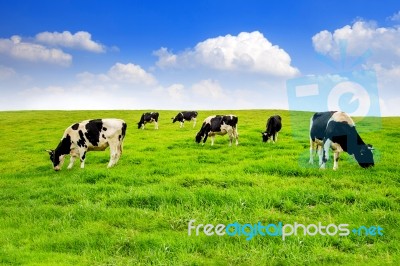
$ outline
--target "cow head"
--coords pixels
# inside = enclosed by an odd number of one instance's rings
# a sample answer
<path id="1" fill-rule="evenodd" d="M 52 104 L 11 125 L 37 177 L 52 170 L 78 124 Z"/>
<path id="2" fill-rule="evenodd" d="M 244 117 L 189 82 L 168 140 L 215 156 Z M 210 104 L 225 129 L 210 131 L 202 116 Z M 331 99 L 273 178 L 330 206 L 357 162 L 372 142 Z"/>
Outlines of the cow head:
<path id="1" fill-rule="evenodd" d="M 63 154 L 59 154 L 54 150 L 45 150 L 49 153 L 51 162 L 53 163 L 53 168 L 56 172 L 57 171 L 61 170 L 61 168 L 64 162 L 65 155 Z"/>
<path id="2" fill-rule="evenodd" d="M 205 136 L 201 133 L 203 132 L 198 132 L 195 138 L 195 141 L 198 143 L 202 142 L 201 141 L 204 137 Z"/>
<path id="3" fill-rule="evenodd" d="M 140 129 L 141 128 L 143 123 L 141 122 L 142 121 L 138 122 L 138 129 Z"/>
<path id="4" fill-rule="evenodd" d="M 263 142 L 267 142 L 272 136 L 273 135 L 266 132 L 261 132 L 262 136 L 262 140 Z"/>
<path id="5" fill-rule="evenodd" d="M 372 151 L 373 149 L 372 145 L 369 144 L 365 145 L 365 144 L 360 146 L 360 150 L 356 153 L 354 155 L 355 158 L 361 167 L 366 168 L 374 166 L 374 162 L 373 155 Z"/>
<path id="6" fill-rule="evenodd" d="M 170 118 L 172 119 L 172 123 L 175 123 L 177 120 L 177 116 Z"/>

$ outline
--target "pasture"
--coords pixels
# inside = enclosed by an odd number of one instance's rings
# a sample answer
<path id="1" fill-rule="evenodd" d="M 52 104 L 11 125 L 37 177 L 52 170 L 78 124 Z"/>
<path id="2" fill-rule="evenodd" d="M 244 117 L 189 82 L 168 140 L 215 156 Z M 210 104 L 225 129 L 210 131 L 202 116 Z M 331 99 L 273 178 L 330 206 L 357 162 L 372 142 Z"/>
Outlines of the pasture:
<path id="1" fill-rule="evenodd" d="M 363 170 L 349 155 L 341 154 L 338 171 L 332 171 L 332 154 L 326 170 L 319 170 L 317 165 L 308 166 L 309 152 L 308 126 L 311 113 L 274 110 L 199 111 L 198 122 L 194 130 L 191 123 L 186 122 L 184 128 L 179 128 L 179 123 L 171 124 L 171 118 L 178 112 L 155 110 L 160 113 L 159 130 L 154 130 L 154 124 L 147 124 L 145 130 L 136 129 L 142 111 L 38 111 L 0 112 L 0 176 L 0 263 L 7 265 L 283 265 L 355 265 L 400 264 L 400 159 L 398 155 L 400 118 L 366 118 L 356 125 L 365 143 L 372 143 L 375 148 L 375 168 Z M 108 169 L 109 151 L 88 153 L 84 169 L 79 169 L 79 162 L 70 170 L 66 169 L 69 158 L 60 172 L 54 171 L 45 149 L 55 149 L 65 129 L 72 124 L 86 119 L 111 117 L 124 119 L 128 125 L 123 154 L 116 167 Z M 340 224 L 350 224 L 349 228 L 363 226 L 379 226 L 383 228 L 383 236 L 350 235 L 346 236 L 291 236 L 283 241 L 281 237 L 257 236 L 247 242 L 246 236 L 188 235 L 188 221 L 195 218 L 195 224 L 265 223 Z M 238 115 L 239 146 L 228 147 L 228 137 L 217 136 L 213 148 L 208 140 L 204 147 L 195 143 L 194 138 L 207 115 L 231 113 Z M 264 131 L 267 118 L 274 114 L 281 114 L 283 127 L 276 144 L 262 143 L 260 131 Z M 382 122 L 380 130 L 368 130 L 377 120 Z"/>

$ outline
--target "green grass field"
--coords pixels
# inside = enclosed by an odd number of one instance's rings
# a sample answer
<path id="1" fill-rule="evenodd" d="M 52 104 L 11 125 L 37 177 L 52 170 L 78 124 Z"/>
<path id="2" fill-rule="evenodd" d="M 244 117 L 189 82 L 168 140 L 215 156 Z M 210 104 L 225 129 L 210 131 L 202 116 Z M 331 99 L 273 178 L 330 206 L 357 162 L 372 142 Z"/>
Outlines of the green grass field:
<path id="1" fill-rule="evenodd" d="M 400 140 L 400 118 L 382 118 L 380 130 L 368 130 L 381 118 L 369 118 L 359 122 L 357 126 L 364 141 L 374 145 L 376 166 L 372 169 L 362 169 L 348 154 L 341 154 L 338 171 L 332 171 L 332 156 L 326 170 L 319 170 L 317 166 L 308 165 L 309 153 L 308 124 L 311 113 L 270 110 L 250 110 L 246 111 L 199 111 L 198 124 L 193 130 L 191 122 L 181 129 L 178 123 L 172 124 L 170 119 L 176 111 L 160 111 L 159 130 L 154 130 L 154 124 L 146 125 L 146 130 L 137 130 L 137 123 L 142 111 L 44 111 L 0 112 L 0 136 L 2 145 L 0 151 L 0 263 L 14 265 L 283 265 L 383 265 L 400 263 L 400 158 L 397 153 Z M 107 117 L 123 118 L 128 124 L 123 154 L 116 168 L 106 169 L 110 151 L 88 153 L 84 170 L 79 168 L 79 162 L 70 170 L 66 170 L 67 160 L 61 172 L 54 171 L 45 149 L 55 149 L 67 126 L 86 119 Z M 359 236 L 352 234 L 345 236 L 289 236 L 284 242 L 281 237 L 256 236 L 248 242 L 245 236 L 188 236 L 188 221 L 195 218 L 195 224 L 263 223 L 336 224 L 350 224 L 349 228 L 361 226 L 382 226 L 384 236 Z M 228 147 L 228 137 L 217 136 L 213 148 L 208 140 L 204 146 L 195 144 L 194 139 L 203 119 L 209 115 L 235 113 L 239 118 L 239 146 Z M 269 116 L 278 113 L 283 117 L 283 127 L 277 144 L 261 142 L 261 133 Z M 291 124 L 291 120 L 305 122 Z"/>

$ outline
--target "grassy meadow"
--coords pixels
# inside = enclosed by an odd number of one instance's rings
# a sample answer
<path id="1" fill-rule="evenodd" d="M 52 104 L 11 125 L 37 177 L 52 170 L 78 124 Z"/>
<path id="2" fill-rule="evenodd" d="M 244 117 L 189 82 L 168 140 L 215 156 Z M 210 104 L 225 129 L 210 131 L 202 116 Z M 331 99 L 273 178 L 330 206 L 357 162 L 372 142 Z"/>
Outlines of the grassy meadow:
<path id="1" fill-rule="evenodd" d="M 0 136 L 2 145 L 0 151 L 0 264 L 9 265 L 282 265 L 387 265 L 400 263 L 400 158 L 397 153 L 400 141 L 400 118 L 369 118 L 358 122 L 357 127 L 365 142 L 373 144 L 375 148 L 375 168 L 363 169 L 347 154 L 341 154 L 338 171 L 332 171 L 332 153 L 327 170 L 319 170 L 317 165 L 308 165 L 309 153 L 308 124 L 311 113 L 274 110 L 242 110 L 238 111 L 200 111 L 196 128 L 186 121 L 184 128 L 179 128 L 179 123 L 172 124 L 170 119 L 177 111 L 160 111 L 159 130 L 154 130 L 154 124 L 147 124 L 145 130 L 136 129 L 142 111 L 38 111 L 0 112 Z M 68 157 L 59 173 L 54 171 L 45 149 L 55 149 L 65 129 L 72 124 L 86 119 L 110 117 L 125 119 L 128 125 L 123 154 L 116 168 L 106 169 L 110 151 L 88 153 L 84 170 L 80 168 L 77 160 L 73 169 L 67 171 Z M 382 226 L 384 236 L 357 236 L 352 233 L 348 236 L 289 236 L 284 242 L 281 237 L 256 236 L 248 242 L 244 236 L 188 236 L 188 221 L 195 218 L 195 224 L 267 223 L 339 224 L 350 224 L 349 228 L 363 226 Z M 209 141 L 203 146 L 193 142 L 204 118 L 211 114 L 238 114 L 239 146 L 228 147 L 228 137 L 217 136 L 213 147 Z M 260 132 L 264 130 L 267 118 L 274 114 L 281 114 L 284 125 L 276 144 L 262 143 Z M 369 130 L 378 122 L 382 124 L 380 130 Z"/>

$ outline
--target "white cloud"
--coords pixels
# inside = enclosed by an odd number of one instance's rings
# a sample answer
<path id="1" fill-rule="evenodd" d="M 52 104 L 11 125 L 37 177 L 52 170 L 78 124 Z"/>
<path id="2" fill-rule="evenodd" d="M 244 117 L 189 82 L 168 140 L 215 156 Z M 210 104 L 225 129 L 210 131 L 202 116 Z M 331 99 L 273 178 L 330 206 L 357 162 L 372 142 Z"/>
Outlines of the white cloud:
<path id="1" fill-rule="evenodd" d="M 149 73 L 148 73 L 139 66 L 131 63 L 125 64 L 120 63 L 116 63 L 115 65 L 111 67 L 107 74 L 110 78 L 118 82 L 122 82 L 138 84 L 144 84 L 149 86 L 157 83 L 156 79 Z"/>
<path id="2" fill-rule="evenodd" d="M 352 57 L 360 57 L 363 69 L 367 70 L 371 70 L 376 73 L 378 85 L 381 108 L 381 114 L 385 116 L 400 115 L 400 110 L 397 103 L 392 99 L 400 99 L 398 88 L 400 81 L 400 27 L 378 27 L 375 22 L 356 21 L 351 25 L 347 25 L 332 32 L 325 30 L 318 33 L 312 37 L 314 48 L 317 52 L 323 54 L 336 60 L 343 56 L 347 56 L 350 58 L 341 58 L 348 61 Z M 400 12 L 391 17 L 392 21 L 400 19 Z M 363 58 L 363 54 L 367 51 L 371 52 L 369 56 Z"/>
<path id="3" fill-rule="evenodd" d="M 209 99 L 213 99 L 213 100 L 217 99 L 221 99 L 225 97 L 225 93 L 222 88 L 218 81 L 207 79 L 208 80 L 203 80 L 197 83 L 192 86 L 192 90 L 195 95 L 203 97 Z"/>
<path id="4" fill-rule="evenodd" d="M 76 110 L 137 109 L 143 109 L 147 107 L 143 101 L 157 83 L 156 80 L 139 66 L 130 63 L 126 64 L 117 63 L 111 67 L 107 73 L 94 74 L 89 72 L 84 72 L 77 74 L 75 81 L 68 81 L 69 85 L 51 85 L 43 87 L 34 86 L 30 88 L 25 89 L 14 96 L 8 96 L 8 99 L 0 102 L 5 110 L 9 109 L 14 110 L 24 109 L 33 110 L 41 109 L 58 110 Z M 148 86 L 148 90 L 138 90 L 144 86 Z M 7 102 L 13 102 L 12 106 Z"/>
<path id="5" fill-rule="evenodd" d="M 101 44 L 94 41 L 90 38 L 92 37 L 90 33 L 83 31 L 79 31 L 74 34 L 68 31 L 61 32 L 49 32 L 45 31 L 36 35 L 36 40 L 39 42 L 44 43 L 48 45 L 54 46 L 58 46 L 72 48 L 86 50 L 92 52 L 100 53 L 101 52 L 105 52 L 105 47 Z"/>
<path id="6" fill-rule="evenodd" d="M 174 100 L 181 100 L 185 98 L 185 94 L 184 85 L 180 84 L 174 84 L 166 88 L 169 96 Z"/>
<path id="7" fill-rule="evenodd" d="M 291 58 L 286 52 L 277 45 L 273 45 L 258 31 L 252 32 L 242 32 L 236 36 L 229 35 L 211 38 L 199 43 L 193 48 L 177 54 L 173 54 L 164 47 L 153 53 L 159 57 L 157 64 L 160 68 L 170 67 L 191 67 L 202 66 L 223 71 L 237 71 L 259 73 L 275 76 L 288 77 L 292 77 L 299 74 L 299 70 L 291 65 Z"/>
<path id="8" fill-rule="evenodd" d="M 398 89 L 400 82 L 400 65 L 393 66 L 387 67 L 382 66 L 382 64 L 376 63 L 371 68 L 376 72 L 379 91 L 380 102 L 381 108 L 381 112 L 383 116 L 391 116 L 395 115 L 400 116 L 400 110 L 399 106 L 400 98 L 400 92 L 399 94 Z"/>
<path id="9" fill-rule="evenodd" d="M 65 53 L 59 49 L 50 49 L 44 46 L 37 44 L 28 42 L 24 42 L 20 36 L 15 35 L 8 39 L 0 39 L 0 53 L 2 53 L 17 59 L 25 60 L 33 62 L 44 62 L 53 64 L 57 64 L 63 66 L 69 66 L 72 61 L 72 55 Z"/>
<path id="10" fill-rule="evenodd" d="M 398 12 L 387 18 L 390 20 L 393 21 L 400 21 L 400 11 L 398 11 Z"/>
<path id="11" fill-rule="evenodd" d="M 377 27 L 376 23 L 373 22 L 357 21 L 352 25 L 347 25 L 339 29 L 336 29 L 333 33 L 326 30 L 321 31 L 312 37 L 314 48 L 317 52 L 331 57 L 337 60 L 341 54 L 341 49 L 345 49 L 346 55 L 351 56 L 360 56 L 369 49 L 372 53 L 371 59 L 390 64 L 394 61 L 398 63 L 400 62 L 400 28 L 396 27 Z"/>
<path id="12" fill-rule="evenodd" d="M 83 72 L 76 75 L 81 84 L 85 84 L 88 85 L 93 84 L 96 82 L 101 82 L 103 83 L 111 81 L 111 79 L 108 75 L 104 74 L 95 74 L 88 72 Z"/>
<path id="13" fill-rule="evenodd" d="M 40 88 L 41 87 L 34 87 L 23 91 L 16 96 L 18 97 L 10 97 L 3 103 L 6 109 L 13 110 L 19 110 L 23 109 L 28 110 L 100 110 L 131 109 L 142 109 L 145 107 L 140 104 L 139 100 L 131 95 L 127 95 L 115 94 L 114 91 L 102 86 L 91 86 L 89 87 L 78 84 L 70 87 L 64 87 L 52 86 Z M 12 101 L 12 106 L 8 103 Z"/>
<path id="14" fill-rule="evenodd" d="M 156 64 L 158 67 L 163 68 L 170 66 L 175 66 L 176 64 L 177 59 L 177 55 L 175 55 L 167 50 L 167 48 L 163 47 L 158 50 L 152 53 L 155 55 L 159 57 L 159 59 Z"/>
<path id="15" fill-rule="evenodd" d="M 12 77 L 16 75 L 16 73 L 14 69 L 4 66 L 0 65 L 0 80 L 4 80 Z"/>

